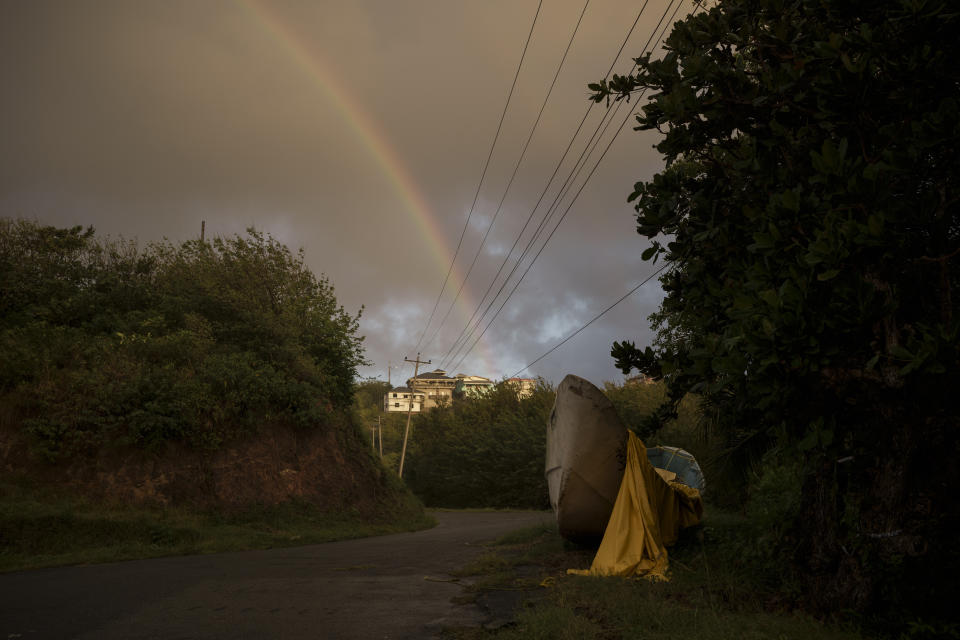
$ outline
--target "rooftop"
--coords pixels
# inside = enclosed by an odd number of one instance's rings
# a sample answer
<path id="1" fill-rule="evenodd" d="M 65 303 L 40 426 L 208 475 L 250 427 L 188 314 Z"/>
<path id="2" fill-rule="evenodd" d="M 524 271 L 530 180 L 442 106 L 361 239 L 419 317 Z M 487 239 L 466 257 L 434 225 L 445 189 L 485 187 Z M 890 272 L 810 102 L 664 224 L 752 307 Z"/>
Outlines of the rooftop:
<path id="1" fill-rule="evenodd" d="M 441 369 L 433 370 L 435 371 L 420 374 L 415 377 L 415 379 L 453 379 L 446 375 L 446 371 Z"/>
<path id="2" fill-rule="evenodd" d="M 390 393 L 397 393 L 401 392 L 406 393 L 410 393 L 414 391 L 408 387 L 397 387 L 390 390 Z M 416 393 L 423 396 L 423 392 L 417 391 Z"/>

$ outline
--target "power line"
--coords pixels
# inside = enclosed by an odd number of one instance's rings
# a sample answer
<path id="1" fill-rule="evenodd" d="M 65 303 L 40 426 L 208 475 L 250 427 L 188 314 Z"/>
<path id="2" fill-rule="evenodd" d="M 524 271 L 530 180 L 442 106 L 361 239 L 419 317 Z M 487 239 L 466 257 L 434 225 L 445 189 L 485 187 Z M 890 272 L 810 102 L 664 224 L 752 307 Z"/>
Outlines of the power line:
<path id="1" fill-rule="evenodd" d="M 546 352 L 524 367 L 512 375 L 511 378 L 517 377 L 521 373 L 529 368 L 570 340 L 588 327 L 597 320 L 638 290 L 645 284 L 665 269 L 669 265 L 666 263 L 657 270 L 612 304 L 595 316 L 589 321 Z"/>
<path id="2" fill-rule="evenodd" d="M 456 349 L 452 359 L 456 359 L 462 349 L 473 335 L 520 265 L 538 239 L 544 227 L 552 217 L 558 203 L 566 194 L 568 186 L 572 184 L 571 176 L 575 170 L 574 180 L 579 174 L 578 167 L 586 152 L 606 118 L 606 112 L 575 163 L 573 168 L 561 186 L 558 194 L 550 205 L 507 275 L 481 315 L 477 318 L 477 314 L 513 253 L 554 179 L 560 167 L 565 159 L 589 112 L 588 110 L 558 163 L 551 177 L 531 211 L 524 225 L 490 283 L 480 302 L 456 340 L 444 358 Z M 475 325 L 470 329 L 471 324 Z"/>
<path id="3" fill-rule="evenodd" d="M 503 310 L 552 238 L 555 233 L 574 205 L 616 138 L 616 133 L 610 140 L 608 144 L 560 218 L 525 269 L 521 274 L 479 335 L 474 339 L 467 351 L 463 353 L 458 362 L 458 366 L 466 358 Z M 502 283 L 497 293 L 490 301 L 481 317 L 474 326 L 466 340 L 469 340 L 480 326 L 483 317 L 487 315 L 507 284 L 531 249 L 543 230 L 556 212 L 556 206 L 567 191 L 567 186 L 572 186 L 573 182 L 564 183 L 563 191 L 557 198 L 534 233 L 523 252 L 518 258 L 512 269 Z M 629 117 L 630 113 L 622 120 L 617 135 Z M 586 165 L 584 163 L 576 172 L 575 178 Z M 461 346 L 460 350 L 467 345 L 465 341 Z"/>
<path id="4" fill-rule="evenodd" d="M 504 307 L 516 291 L 522 281 L 553 236 L 554 234 L 568 214 L 584 188 L 591 178 L 602 160 L 623 128 L 630 115 L 629 110 L 626 116 L 621 123 L 617 131 L 607 145 L 590 172 L 567 207 L 560 219 L 554 227 L 536 254 L 492 317 L 490 319 L 479 336 L 472 342 L 469 349 L 461 356 L 454 368 L 459 367 L 473 349 L 502 311 Z M 671 8 L 676 0 L 671 0 L 661 17 L 660 20 L 648 39 L 644 49 L 648 46 L 653 37 L 660 28 Z M 671 16 L 671 22 L 682 4 L 678 3 Z M 486 315 L 496 298 L 495 296 L 482 315 Z M 506 283 L 512 275 L 513 271 L 507 277 L 501 287 L 501 291 Z M 520 256 L 513 270 L 519 265 L 524 255 Z M 660 37 L 661 39 L 666 29 L 665 24 Z M 482 321 L 482 318 L 474 328 L 473 333 Z M 559 202 L 559 195 L 558 199 L 554 201 L 554 205 Z M 528 247 L 533 246 L 528 243 Z M 622 101 L 618 104 L 622 105 Z M 547 220 L 545 216 L 544 222 Z M 577 174 L 580 174 L 578 169 Z M 599 137 L 597 141 L 599 144 Z M 499 296 L 499 290 L 497 295 Z"/>
<path id="5" fill-rule="evenodd" d="M 464 338 L 464 342 L 457 345 L 463 337 L 476 315 L 476 310 L 467 324 L 457 341 L 448 353 L 449 354 L 456 346 L 455 355 L 451 356 L 451 360 L 455 360 L 462 351 L 470 339 L 479 327 L 482 322 L 482 318 L 486 316 L 495 302 L 502 292 L 508 281 L 513 275 L 539 237 L 545 227 L 553 216 L 559 203 L 566 195 L 571 187 L 579 176 L 586 164 L 586 158 L 593 153 L 613 119 L 613 117 L 623 104 L 619 102 L 614 110 L 608 109 L 604 116 L 598 124 L 590 138 L 586 144 L 574 166 L 568 174 L 558 194 L 554 199 L 552 203 L 538 225 L 534 233 L 509 273 L 502 283 L 495 296 L 491 299 L 483 313 L 470 330 L 466 338 Z M 643 47 L 644 51 L 648 47 L 662 24 L 667 14 L 670 10 L 676 0 L 671 0 L 661 17 L 656 26 L 651 32 Z M 644 5 L 641 9 L 641 13 L 638 16 L 620 47 L 618 53 L 610 67 L 605 78 L 608 77 L 612 69 L 623 50 L 627 41 L 647 5 L 646 1 Z M 572 139 L 566 150 L 563 157 L 555 170 L 553 175 L 538 200 L 537 204 L 531 212 L 531 218 L 553 180 L 559 168 L 567 154 L 574 140 Z M 486 332 L 486 330 L 500 312 L 507 301 L 513 294 L 519 284 L 519 280 L 514 286 L 507 298 L 490 320 L 487 326 L 481 334 Z M 496 280 L 502 270 L 503 265 L 501 265 L 501 269 L 494 278 L 478 308 L 479 309 Z M 578 133 L 590 110 L 595 103 L 591 103 L 586 112 L 580 126 L 574 135 L 574 139 Z M 532 262 L 521 277 L 521 281 L 526 274 L 532 266 Z M 514 249 L 512 248 L 504 262 L 505 264 Z M 473 349 L 477 341 L 474 341 L 467 353 Z M 681 4 L 678 4 L 673 14 L 674 17 Z M 465 359 L 466 355 L 465 353 L 456 366 Z M 636 67 L 635 63 L 631 69 L 631 73 Z M 608 121 L 607 117 L 608 115 L 612 116 Z M 624 123 L 621 123 L 621 130 Z M 525 224 L 524 231 L 527 226 Z M 514 247 L 517 245 L 515 241 Z M 551 231 L 551 236 L 554 234 Z M 596 135 L 600 133 L 599 137 Z M 530 218 L 528 218 L 528 225 Z M 543 247 L 540 248 L 542 252 Z M 534 261 L 537 260 L 535 256 Z"/>
<path id="6" fill-rule="evenodd" d="M 484 295 L 462 330 L 441 360 L 447 360 L 456 348 L 456 355 L 452 356 L 455 360 L 463 345 L 457 348 L 470 326 L 473 323 L 477 313 L 483 304 L 500 275 L 522 236 L 526 230 L 535 213 L 553 182 L 559 170 L 567 156 L 589 115 L 596 103 L 592 102 L 585 111 L 581 120 L 563 153 L 547 183 L 533 207 L 523 227 L 514 242 L 510 250 L 491 281 Z M 606 73 L 604 79 L 608 78 L 633 33 L 650 0 L 646 0 L 623 40 Z M 493 303 L 503 290 L 503 287 L 516 270 L 516 264 L 504 281 L 497 293 L 484 311 L 477 323 L 477 327 L 482 321 L 482 317 L 486 315 Z M 517 261 L 517 265 L 530 249 L 531 243 L 527 244 Z M 540 229 L 544 223 L 542 220 L 533 237 L 534 239 L 538 234 Z M 476 326 L 473 330 L 470 330 L 470 336 L 476 330 Z M 596 135 L 596 130 L 590 140 Z M 599 130 L 603 120 L 597 128 Z M 587 146 L 591 143 L 588 141 Z M 465 340 L 469 340 L 468 336 Z"/>
<path id="7" fill-rule="evenodd" d="M 516 270 L 539 235 L 547 222 L 552 217 L 555 210 L 554 208 L 565 195 L 568 187 L 572 185 L 577 177 L 585 166 L 585 162 L 577 168 L 577 164 L 587 155 L 591 155 L 604 134 L 602 133 L 588 154 L 587 152 L 590 142 L 588 142 L 574 168 L 568 176 L 560 193 L 555 199 L 550 209 L 544 217 L 530 241 L 524 251 L 518 259 L 510 273 L 501 285 L 496 295 L 490 302 L 481 317 L 486 316 L 498 296 L 499 296 L 507 282 Z M 599 164 L 600 160 L 596 164 L 587 179 L 578 191 L 573 200 L 551 233 L 527 268 L 513 287 L 507 297 L 500 306 L 495 314 L 491 318 L 481 334 L 471 345 L 467 352 L 462 355 L 458 364 L 464 360 L 469 352 L 473 349 L 479 340 L 496 318 L 502 310 L 507 302 L 514 293 L 522 280 L 528 272 L 552 236 L 569 212 L 570 208 L 576 200 L 586 183 L 588 181 Z M 646 50 L 657 31 L 663 23 L 667 13 L 670 11 L 670 7 L 673 6 L 674 0 L 671 0 L 661 17 L 659 22 L 652 32 L 644 46 Z M 592 142 L 597 133 L 602 125 L 604 133 L 612 120 L 612 119 L 604 125 L 602 120 L 591 138 Z M 469 335 L 466 340 L 470 339 L 483 320 L 478 320 L 473 329 L 470 330 Z M 671 21 L 676 15 L 681 5 L 678 3 L 671 16 Z M 614 137 L 615 138 L 622 130 L 626 117 Z M 457 350 L 457 355 L 461 352 L 466 343 L 465 341 Z M 660 36 L 661 38 L 666 29 L 665 25 Z M 608 150 L 613 141 L 612 138 L 610 142 L 607 146 Z M 454 358 L 458 357 L 455 354 Z M 601 161 L 603 156 L 601 155 Z"/>
<path id="8" fill-rule="evenodd" d="M 464 236 L 477 203 L 479 194 L 497 142 L 502 129 L 503 122 L 513 95 L 520 72 L 542 5 L 543 0 L 540 0 L 524 46 L 522 54 L 499 122 L 495 136 L 490 148 L 471 207 L 463 228 L 449 268 L 434 306 L 414 350 L 418 350 L 433 318 L 453 269 L 458 254 L 461 247 Z"/>
<path id="9" fill-rule="evenodd" d="M 608 109 L 594 131 L 564 182 L 561 188 L 535 232 L 533 237 L 528 243 L 522 254 L 518 264 L 526 255 L 556 211 L 557 206 L 567 194 L 585 167 L 589 156 L 593 154 L 623 103 L 619 101 L 616 109 Z M 676 0 L 670 0 L 659 21 L 643 46 L 643 51 L 648 47 L 663 23 L 667 13 Z M 678 3 L 671 16 L 671 21 L 682 5 Z M 633 72 L 637 66 L 635 62 L 629 73 Z M 619 135 L 623 122 L 615 135 Z M 645 90 L 640 92 L 638 98 L 644 94 Z M 665 31 L 665 27 L 660 34 L 661 38 Z M 512 276 L 513 270 L 508 277 Z"/>
<path id="10" fill-rule="evenodd" d="M 573 144 L 595 103 L 591 103 L 555 168 L 551 176 L 530 212 L 523 227 L 517 235 L 514 242 L 473 313 L 453 344 L 444 357 L 445 359 L 456 349 L 455 359 L 466 343 L 461 344 L 461 338 L 468 341 L 503 290 L 505 286 L 540 235 L 541 230 L 551 216 L 558 201 L 566 192 L 566 188 L 570 180 L 570 173 L 562 184 L 558 195 L 544 214 L 520 255 L 481 315 L 477 318 L 477 313 L 483 305 L 506 265 L 557 175 Z M 579 164 L 593 139 L 606 118 L 606 113 L 598 125 L 578 159 L 574 164 L 575 169 Z M 470 329 L 476 318 L 476 324 Z"/>
<path id="11" fill-rule="evenodd" d="M 434 340 L 444 325 L 461 293 L 477 261 L 512 186 L 535 133 L 538 127 L 545 109 L 583 19 L 583 18 L 591 0 L 586 0 L 552 80 L 547 93 L 540 108 L 530 133 L 527 138 L 495 212 L 490 222 L 468 270 L 461 283 L 456 295 L 451 302 L 444 316 L 430 340 L 424 346 L 425 351 Z"/>
<path id="12" fill-rule="evenodd" d="M 557 230 L 571 209 L 610 148 L 629 117 L 632 114 L 628 111 L 627 115 L 623 120 L 617 132 L 611 139 L 585 180 L 581 185 L 559 220 L 513 287 L 477 338 L 472 342 L 470 347 L 460 358 L 455 368 L 459 366 L 480 340 L 502 311 L 505 305 L 511 298 L 519 286 Z"/>
<path id="13" fill-rule="evenodd" d="M 541 235 L 543 230 L 555 214 L 559 204 L 567 195 L 586 166 L 589 159 L 599 145 L 623 103 L 621 102 L 613 109 L 607 111 L 588 141 L 574 165 L 548 209 L 547 214 L 538 226 L 521 257 L 525 257 Z"/>

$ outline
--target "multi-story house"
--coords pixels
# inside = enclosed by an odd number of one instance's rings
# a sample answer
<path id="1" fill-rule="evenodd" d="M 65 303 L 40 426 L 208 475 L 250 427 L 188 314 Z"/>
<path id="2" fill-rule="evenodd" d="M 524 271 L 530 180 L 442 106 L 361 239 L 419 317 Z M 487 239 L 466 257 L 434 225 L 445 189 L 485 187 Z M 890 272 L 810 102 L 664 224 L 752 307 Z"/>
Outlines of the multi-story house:
<path id="1" fill-rule="evenodd" d="M 416 412 L 420 412 L 424 406 L 424 394 L 408 387 L 397 387 L 389 391 L 384 398 L 384 412 L 400 412 L 405 413 L 409 411 Z"/>
<path id="2" fill-rule="evenodd" d="M 453 377 L 456 381 L 454 392 L 454 398 L 471 397 L 481 397 L 496 385 L 490 379 L 480 376 L 465 375 L 461 373 Z"/>
<path id="3" fill-rule="evenodd" d="M 429 372 L 422 373 L 406 381 L 407 386 L 425 395 L 424 409 L 430 409 L 442 404 L 450 404 L 453 399 L 453 393 L 456 387 L 456 380 L 446 375 L 446 371 L 439 369 Z"/>
<path id="4" fill-rule="evenodd" d="M 425 398 L 423 409 L 429 409 L 444 404 L 449 404 L 459 397 L 468 397 L 480 395 L 495 385 L 489 378 L 462 374 L 458 374 L 452 377 L 447 375 L 447 371 L 440 369 L 429 372 L 425 372 L 407 380 L 407 387 L 423 394 Z"/>

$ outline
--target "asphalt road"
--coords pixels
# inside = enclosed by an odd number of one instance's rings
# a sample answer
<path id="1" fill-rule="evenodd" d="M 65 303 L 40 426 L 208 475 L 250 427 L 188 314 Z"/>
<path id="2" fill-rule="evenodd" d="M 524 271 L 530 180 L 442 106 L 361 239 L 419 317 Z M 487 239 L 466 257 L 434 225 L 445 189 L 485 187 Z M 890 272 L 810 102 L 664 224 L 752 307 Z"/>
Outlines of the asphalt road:
<path id="1" fill-rule="evenodd" d="M 0 575 L 0 640 L 62 638 L 103 639 L 243 639 L 278 638 L 369 639 L 434 638 L 444 626 L 482 624 L 485 614 L 475 605 L 455 605 L 451 601 L 462 589 L 449 575 L 483 552 L 481 544 L 505 533 L 552 519 L 552 514 L 531 512 L 435 512 L 439 526 L 425 531 L 283 549 L 142 560 L 98 565 L 35 570 Z"/>

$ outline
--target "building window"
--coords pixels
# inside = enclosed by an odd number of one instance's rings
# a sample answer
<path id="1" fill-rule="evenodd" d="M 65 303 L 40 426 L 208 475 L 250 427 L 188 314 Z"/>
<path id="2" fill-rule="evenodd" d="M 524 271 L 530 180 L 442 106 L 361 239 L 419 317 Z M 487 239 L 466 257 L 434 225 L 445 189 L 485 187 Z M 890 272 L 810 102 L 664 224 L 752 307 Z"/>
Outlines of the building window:
<path id="1" fill-rule="evenodd" d="M 401 407 L 400 406 L 400 403 L 398 402 L 393 405 L 397 408 Z"/>

